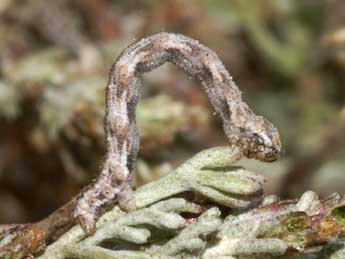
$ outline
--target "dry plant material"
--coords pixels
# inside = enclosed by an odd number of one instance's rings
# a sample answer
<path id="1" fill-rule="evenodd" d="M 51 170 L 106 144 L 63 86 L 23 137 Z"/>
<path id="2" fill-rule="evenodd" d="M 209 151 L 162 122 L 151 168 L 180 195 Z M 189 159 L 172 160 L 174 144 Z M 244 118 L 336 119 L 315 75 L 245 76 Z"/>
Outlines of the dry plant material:
<path id="1" fill-rule="evenodd" d="M 86 233 L 91 234 L 95 231 L 95 223 L 102 210 L 109 205 L 114 204 L 116 200 L 122 209 L 131 210 L 135 208 L 135 203 L 131 186 L 132 173 L 139 148 L 139 137 L 135 119 L 135 111 L 140 95 L 141 80 L 139 75 L 153 70 L 166 62 L 171 62 L 184 70 L 191 76 L 201 81 L 204 90 L 208 96 L 212 105 L 223 121 L 223 128 L 230 144 L 239 146 L 243 154 L 249 158 L 253 158 L 268 162 L 276 160 L 279 156 L 281 148 L 280 137 L 278 131 L 271 123 L 261 116 L 256 116 L 246 103 L 242 101 L 241 93 L 217 55 L 211 50 L 192 39 L 183 35 L 164 33 L 158 33 L 131 45 L 123 51 L 111 69 L 109 81 L 106 90 L 106 113 L 104 123 L 106 138 L 107 152 L 100 175 L 97 180 L 86 188 L 81 194 L 77 201 L 77 205 L 74 214 Z"/>

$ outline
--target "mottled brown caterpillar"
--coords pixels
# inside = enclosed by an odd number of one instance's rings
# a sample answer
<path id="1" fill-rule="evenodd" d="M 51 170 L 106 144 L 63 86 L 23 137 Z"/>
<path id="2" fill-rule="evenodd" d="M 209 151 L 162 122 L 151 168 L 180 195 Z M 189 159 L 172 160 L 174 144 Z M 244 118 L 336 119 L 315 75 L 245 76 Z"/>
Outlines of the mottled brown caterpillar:
<path id="1" fill-rule="evenodd" d="M 241 93 L 222 63 L 214 52 L 191 38 L 181 35 L 162 32 L 141 40 L 131 45 L 123 51 L 111 69 L 109 81 L 106 90 L 106 110 L 104 125 L 106 135 L 107 151 L 100 176 L 90 185 L 78 197 L 74 215 L 86 233 L 91 235 L 95 230 L 95 223 L 100 211 L 108 205 L 118 202 L 121 207 L 128 210 L 136 208 L 132 190 L 130 185 L 135 161 L 139 147 L 139 138 L 135 118 L 135 110 L 140 94 L 141 81 L 140 74 L 151 71 L 166 62 L 171 62 L 184 70 L 193 77 L 201 81 L 204 90 L 208 96 L 214 108 L 223 120 L 223 127 L 230 145 L 237 145 L 246 157 L 253 158 L 268 162 L 276 160 L 279 156 L 281 148 L 280 137 L 278 131 L 271 123 L 261 116 L 256 116 L 246 103 L 242 101 Z"/>

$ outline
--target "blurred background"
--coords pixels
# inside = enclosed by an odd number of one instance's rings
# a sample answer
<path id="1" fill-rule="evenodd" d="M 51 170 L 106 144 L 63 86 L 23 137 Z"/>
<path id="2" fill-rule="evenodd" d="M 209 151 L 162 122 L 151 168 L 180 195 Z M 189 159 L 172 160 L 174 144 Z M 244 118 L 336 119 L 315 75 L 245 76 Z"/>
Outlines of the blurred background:
<path id="1" fill-rule="evenodd" d="M 252 1 L 230 0 L 167 0 L 163 1 L 155 0 L 57 0 L 53 1 L 37 0 L 0 0 L 0 223 L 26 222 L 41 219 L 66 202 L 97 175 L 105 150 L 103 129 L 104 93 L 110 67 L 120 52 L 131 42 L 161 31 L 182 33 L 196 39 L 217 52 L 243 93 L 244 98 L 256 111 L 270 119 L 280 130 L 283 143 L 283 156 L 278 162 L 269 164 L 243 159 L 239 164 L 267 177 L 266 194 L 275 193 L 285 198 L 297 197 L 304 190 L 313 189 L 323 196 L 336 191 L 345 191 L 345 0 L 264 0 Z M 167 64 L 145 76 L 137 117 L 141 140 L 140 154 L 136 166 L 135 183 L 136 187 L 161 177 L 200 150 L 227 143 L 222 131 L 220 119 L 216 116 L 198 83 L 173 65 Z"/>

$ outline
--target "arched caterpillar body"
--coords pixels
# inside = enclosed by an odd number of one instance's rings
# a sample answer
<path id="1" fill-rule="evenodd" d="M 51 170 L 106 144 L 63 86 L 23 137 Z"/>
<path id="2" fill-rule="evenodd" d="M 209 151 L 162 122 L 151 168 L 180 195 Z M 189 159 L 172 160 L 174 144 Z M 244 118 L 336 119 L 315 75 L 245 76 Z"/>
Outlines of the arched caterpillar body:
<path id="1" fill-rule="evenodd" d="M 224 130 L 230 145 L 237 145 L 246 157 L 253 158 L 268 162 L 276 160 L 279 156 L 281 149 L 280 137 L 278 131 L 271 123 L 261 116 L 257 116 L 242 99 L 241 93 L 217 55 L 211 50 L 193 39 L 182 35 L 167 33 L 158 33 L 132 44 L 123 51 L 111 69 L 109 80 L 106 90 L 106 110 L 104 125 L 106 135 L 107 153 L 99 177 L 83 191 L 77 200 L 74 215 L 86 233 L 91 234 L 95 231 L 95 222 L 101 210 L 108 205 L 118 202 L 120 207 L 130 210 L 136 208 L 132 190 L 130 186 L 133 169 L 139 147 L 139 138 L 135 118 L 135 110 L 140 94 L 141 81 L 140 74 L 151 71 L 166 62 L 171 62 L 184 70 L 190 75 L 200 81 L 215 110 L 222 118 Z"/>

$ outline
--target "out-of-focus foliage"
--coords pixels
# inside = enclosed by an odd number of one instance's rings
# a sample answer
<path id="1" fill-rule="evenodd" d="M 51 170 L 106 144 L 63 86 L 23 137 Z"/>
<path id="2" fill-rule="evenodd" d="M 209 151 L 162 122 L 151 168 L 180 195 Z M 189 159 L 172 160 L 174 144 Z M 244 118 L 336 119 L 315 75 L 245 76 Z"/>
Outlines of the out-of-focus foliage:
<path id="1" fill-rule="evenodd" d="M 213 1 L 209 0 L 123 1 L 93 0 L 74 0 L 37 1 L 1 0 L 0 5 L 0 182 L 0 222 L 32 221 L 43 217 L 66 201 L 96 174 L 104 151 L 103 129 L 104 91 L 110 66 L 122 49 L 135 40 L 162 30 L 189 35 L 217 52 L 243 92 L 243 96 L 258 112 L 266 115 L 282 131 L 284 154 L 281 161 L 267 165 L 252 161 L 245 162 L 246 166 L 267 175 L 267 192 L 279 192 L 290 197 L 300 195 L 304 189 L 312 188 L 322 195 L 337 191 L 344 191 L 345 119 L 343 109 L 345 102 L 345 31 L 344 1 L 298 0 L 261 0 L 255 1 L 227 0 Z M 218 120 L 196 82 L 171 65 L 166 65 L 144 77 L 145 82 L 137 115 L 141 136 L 140 159 L 137 164 L 136 186 L 159 178 L 176 165 L 202 148 L 226 143 Z"/>

